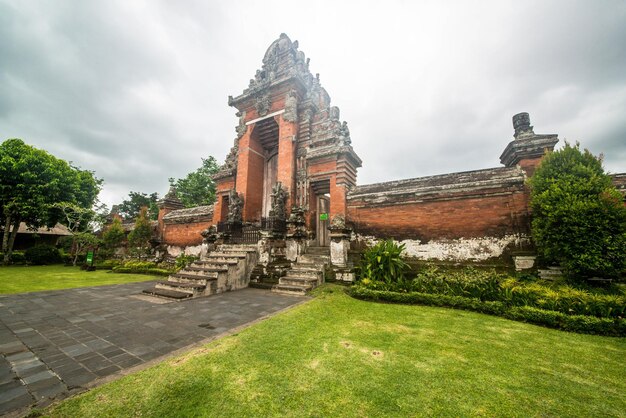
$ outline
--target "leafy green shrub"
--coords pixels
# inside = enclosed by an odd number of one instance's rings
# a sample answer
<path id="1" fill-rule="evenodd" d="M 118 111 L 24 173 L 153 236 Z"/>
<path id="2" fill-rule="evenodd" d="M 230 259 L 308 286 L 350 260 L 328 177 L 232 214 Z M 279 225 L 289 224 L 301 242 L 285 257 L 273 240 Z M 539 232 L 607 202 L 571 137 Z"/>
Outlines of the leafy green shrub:
<path id="1" fill-rule="evenodd" d="M 626 297 L 622 296 L 606 294 L 596 294 L 564 285 L 554 289 L 535 283 L 524 284 L 510 279 L 501 283 L 501 292 L 499 300 L 513 306 L 527 306 L 564 313 L 570 315 L 588 315 L 607 318 L 616 318 L 626 316 Z"/>
<path id="2" fill-rule="evenodd" d="M 573 332 L 614 336 L 626 336 L 626 320 L 622 318 L 600 318 L 584 315 L 569 315 L 559 312 L 525 306 L 510 306 L 505 303 L 496 301 L 482 301 L 478 299 L 458 296 L 411 292 L 403 293 L 370 289 L 361 285 L 357 285 L 348 290 L 349 294 L 358 299 L 408 304 L 419 304 L 468 310 L 505 317 L 509 319 L 531 323 Z"/>
<path id="3" fill-rule="evenodd" d="M 112 222 L 105 230 L 102 235 L 102 239 L 104 246 L 109 253 L 113 254 L 115 250 L 121 246 L 126 237 L 122 224 L 119 218 L 114 218 Z"/>
<path id="4" fill-rule="evenodd" d="M 142 269 L 153 268 L 157 267 L 157 264 L 153 262 L 137 260 L 131 260 L 124 263 L 123 267 L 129 268 Z"/>
<path id="5" fill-rule="evenodd" d="M 176 270 L 180 270 L 186 267 L 190 264 L 197 260 L 199 258 L 196 256 L 190 255 L 186 255 L 182 252 L 177 258 L 176 256 L 175 265 Z"/>
<path id="6" fill-rule="evenodd" d="M 17 265 L 18 264 L 24 264 L 27 262 L 24 251 L 13 251 L 11 257 L 11 264 Z M 1 260 L 4 256 L 3 252 L 0 252 L 0 258 Z"/>
<path id="7" fill-rule="evenodd" d="M 95 265 L 97 269 L 106 270 L 110 270 L 123 264 L 121 260 L 109 259 L 98 262 L 96 265 Z"/>
<path id="8" fill-rule="evenodd" d="M 595 157 L 588 150 L 580 151 L 579 144 L 571 147 L 567 142 L 564 148 L 547 155 L 535 172 L 529 182 L 531 189 L 531 207 L 533 211 L 532 232 L 538 251 L 544 260 L 560 264 L 570 279 L 580 280 L 590 276 L 617 277 L 623 270 L 626 263 L 626 211 L 621 194 L 615 188 L 610 177 L 604 172 L 601 159 Z"/>
<path id="9" fill-rule="evenodd" d="M 361 280 L 366 279 L 376 282 L 383 282 L 388 284 L 398 282 L 404 280 L 404 274 L 409 268 L 408 264 L 402 259 L 401 254 L 405 248 L 404 244 L 400 245 L 392 240 L 386 240 L 380 242 L 372 247 L 366 249 L 363 253 L 358 269 L 358 278 Z"/>
<path id="10" fill-rule="evenodd" d="M 150 221 L 147 216 L 147 208 L 143 207 L 140 211 L 139 215 L 136 220 L 133 230 L 129 233 L 128 238 L 129 245 L 131 246 L 131 251 L 140 256 L 148 254 L 150 247 L 150 240 L 152 236 L 152 227 Z"/>
<path id="11" fill-rule="evenodd" d="M 44 244 L 40 244 L 32 247 L 26 250 L 25 255 L 26 260 L 31 264 L 38 265 L 43 265 L 59 263 L 62 261 L 61 256 L 59 250 L 55 247 L 50 245 Z"/>
<path id="12" fill-rule="evenodd" d="M 407 287 L 406 291 L 412 291 L 452 295 L 475 298 L 482 300 L 499 300 L 498 296 L 500 291 L 500 283 L 505 277 L 493 271 L 481 271 L 471 267 L 461 271 L 450 271 L 444 273 L 435 268 L 431 268 L 420 273 L 410 282 L 406 282 Z"/>
<path id="13" fill-rule="evenodd" d="M 166 276 L 175 272 L 174 270 L 170 269 L 166 269 L 159 267 L 156 263 L 147 261 L 135 260 L 130 260 L 120 265 L 116 266 L 112 268 L 113 272 L 118 273 L 148 274 L 153 275 Z"/>

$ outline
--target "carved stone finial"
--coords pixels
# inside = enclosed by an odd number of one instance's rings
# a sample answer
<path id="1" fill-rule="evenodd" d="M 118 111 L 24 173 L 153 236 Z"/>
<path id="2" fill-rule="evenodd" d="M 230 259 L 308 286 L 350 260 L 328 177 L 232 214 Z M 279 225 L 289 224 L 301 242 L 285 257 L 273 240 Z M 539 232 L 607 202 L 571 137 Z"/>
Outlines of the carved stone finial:
<path id="1" fill-rule="evenodd" d="M 167 193 L 163 198 L 167 200 L 178 199 L 176 189 L 174 185 L 171 185 Z"/>
<path id="2" fill-rule="evenodd" d="M 171 185 L 167 194 L 163 198 L 159 200 L 157 204 L 158 204 L 159 208 L 178 209 L 185 207 L 180 200 L 177 195 L 176 189 L 174 185 Z"/>
<path id="3" fill-rule="evenodd" d="M 345 218 L 342 214 L 337 214 L 331 219 L 330 228 L 341 229 L 345 229 L 346 227 L 346 223 Z"/>
<path id="4" fill-rule="evenodd" d="M 521 136 L 530 135 L 534 134 L 533 128 L 530 124 L 529 114 L 526 112 L 515 114 L 512 119 L 513 121 L 513 126 L 515 131 L 514 136 L 516 139 Z"/>

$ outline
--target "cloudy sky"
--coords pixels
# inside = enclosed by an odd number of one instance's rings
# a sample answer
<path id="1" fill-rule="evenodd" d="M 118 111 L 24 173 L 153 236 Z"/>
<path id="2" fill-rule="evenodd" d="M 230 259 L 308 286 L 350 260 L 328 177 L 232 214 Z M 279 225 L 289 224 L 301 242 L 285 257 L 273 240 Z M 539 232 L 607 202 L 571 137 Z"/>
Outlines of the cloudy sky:
<path id="1" fill-rule="evenodd" d="M 106 182 L 100 199 L 109 205 L 122 201 L 130 191 L 166 193 L 169 177 L 181 177 L 200 166 L 200 158 L 212 155 L 222 162 L 235 137 L 236 110 L 227 106 L 227 95 L 239 95 L 260 65 L 267 46 L 285 31 L 311 59 L 311 71 L 316 73 L 349 124 L 354 147 L 365 163 L 359 172 L 359 184 L 499 166 L 499 155 L 512 137 L 511 115 L 527 110 L 537 133 L 558 133 L 562 140 L 577 141 L 595 153 L 605 153 L 605 167 L 612 172 L 626 172 L 626 2 L 621 0 L 581 1 L 278 1 L 62 1 L 0 0 L 0 140 L 16 137 L 94 172 Z"/>

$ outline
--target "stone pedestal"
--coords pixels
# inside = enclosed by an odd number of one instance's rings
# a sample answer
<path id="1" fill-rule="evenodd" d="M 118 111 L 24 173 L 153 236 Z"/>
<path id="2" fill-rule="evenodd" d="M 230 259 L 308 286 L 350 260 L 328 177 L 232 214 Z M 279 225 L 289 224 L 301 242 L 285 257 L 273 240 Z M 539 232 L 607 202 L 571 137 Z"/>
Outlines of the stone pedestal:
<path id="1" fill-rule="evenodd" d="M 264 266 L 268 265 L 272 259 L 272 246 L 273 235 L 271 231 L 260 230 L 261 238 L 257 245 L 259 256 L 259 260 L 258 262 Z"/>
<path id="2" fill-rule="evenodd" d="M 285 243 L 286 243 L 286 258 L 290 261 L 296 261 L 298 256 L 304 253 L 306 248 L 306 243 L 307 233 L 305 225 L 306 221 L 304 215 L 304 210 L 300 208 L 292 208 L 291 214 L 287 221 L 287 231 Z"/>
<path id="3" fill-rule="evenodd" d="M 536 257 L 534 256 L 513 256 L 513 259 L 516 271 L 520 271 L 529 270 L 533 269 L 535 267 L 535 263 Z"/>
<path id="4" fill-rule="evenodd" d="M 348 267 L 348 251 L 350 247 L 350 239 L 352 231 L 350 228 L 346 227 L 344 218 L 340 215 L 336 215 L 333 219 L 329 228 L 330 232 L 330 251 L 331 265 L 334 267 L 344 268 Z"/>

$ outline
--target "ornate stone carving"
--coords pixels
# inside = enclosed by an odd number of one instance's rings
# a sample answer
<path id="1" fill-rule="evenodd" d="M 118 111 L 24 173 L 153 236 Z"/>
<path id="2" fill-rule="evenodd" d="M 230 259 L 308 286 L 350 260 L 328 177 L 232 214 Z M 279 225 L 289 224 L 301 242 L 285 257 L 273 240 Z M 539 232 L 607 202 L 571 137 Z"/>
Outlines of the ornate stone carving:
<path id="1" fill-rule="evenodd" d="M 293 207 L 290 215 L 287 221 L 287 238 L 299 239 L 306 238 L 308 234 L 306 228 L 306 220 L 304 214 L 304 209 L 300 207 Z"/>
<path id="2" fill-rule="evenodd" d="M 345 229 L 346 227 L 346 223 L 345 218 L 342 214 L 338 214 L 332 217 L 330 224 L 329 229 Z"/>
<path id="3" fill-rule="evenodd" d="M 337 106 L 333 106 L 331 107 L 330 108 L 330 112 L 329 110 L 330 118 L 331 120 L 335 120 L 338 121 L 340 117 L 340 110 Z"/>
<path id="4" fill-rule="evenodd" d="M 263 94 L 265 95 L 259 96 L 256 99 L 255 107 L 260 117 L 265 116 L 269 111 L 271 104 L 271 102 L 268 94 Z"/>
<path id="5" fill-rule="evenodd" d="M 351 142 L 350 136 L 350 132 L 346 121 L 344 121 L 340 127 L 339 130 L 339 141 L 342 145 L 345 144 L 350 144 Z"/>
<path id="6" fill-rule="evenodd" d="M 236 128 L 237 135 L 237 139 L 240 139 L 245 133 L 247 129 L 245 122 L 246 115 L 246 111 L 242 111 L 244 112 L 237 112 L 236 114 L 239 118 L 239 122 L 237 127 Z"/>
<path id="7" fill-rule="evenodd" d="M 277 182 L 272 190 L 271 197 L 271 208 L 269 214 L 272 218 L 279 220 L 286 220 L 286 203 L 288 195 L 287 190 L 283 187 L 281 182 Z"/>
<path id="8" fill-rule="evenodd" d="M 287 93 L 287 97 L 285 103 L 285 112 L 283 115 L 283 120 L 290 122 L 296 122 L 298 119 L 298 115 L 297 108 L 298 104 L 297 97 L 297 93 L 294 88 Z"/>
<path id="9" fill-rule="evenodd" d="M 232 189 L 229 193 L 228 211 L 227 218 L 227 222 L 234 224 L 241 224 L 243 221 L 242 211 L 243 207 L 243 196 Z"/>

